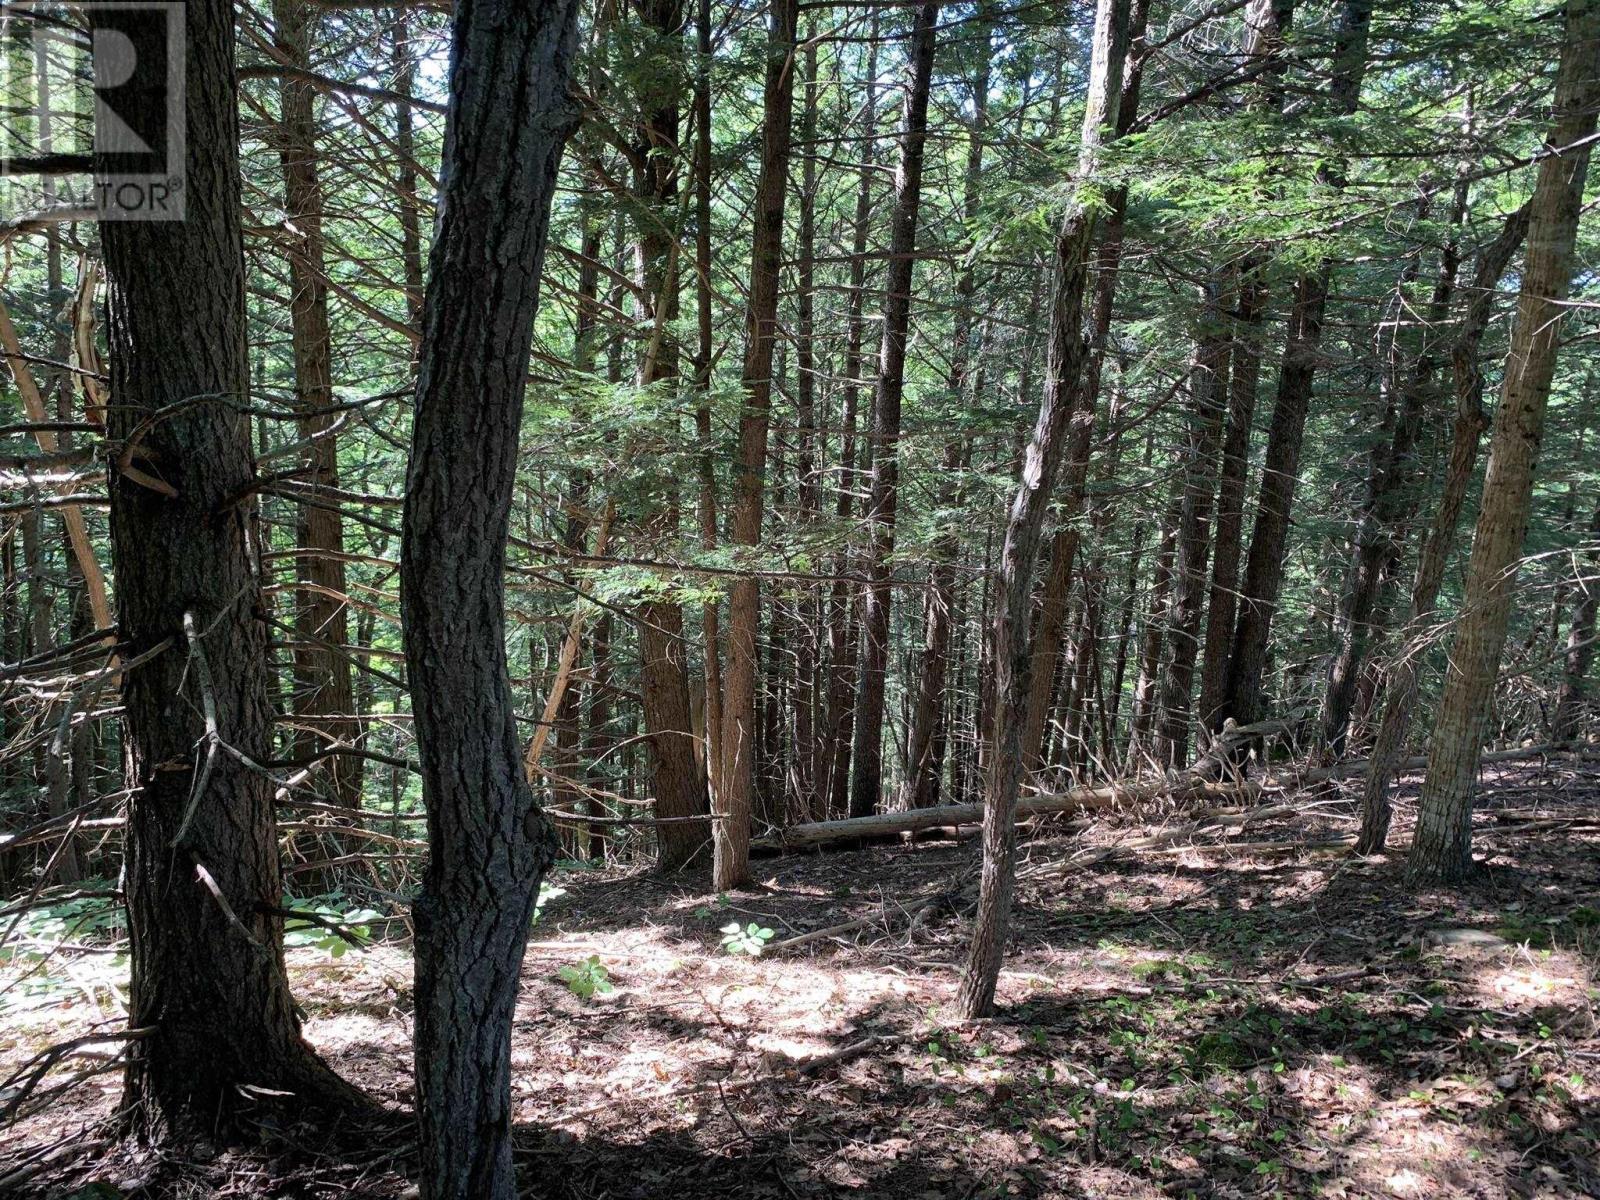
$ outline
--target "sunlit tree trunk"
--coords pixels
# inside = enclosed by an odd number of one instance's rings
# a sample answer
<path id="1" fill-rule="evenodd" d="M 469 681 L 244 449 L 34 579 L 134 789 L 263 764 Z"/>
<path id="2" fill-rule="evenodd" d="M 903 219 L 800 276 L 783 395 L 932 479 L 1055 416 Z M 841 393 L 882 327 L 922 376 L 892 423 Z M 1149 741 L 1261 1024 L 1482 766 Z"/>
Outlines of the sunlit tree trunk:
<path id="1" fill-rule="evenodd" d="M 1392 813 L 1389 801 L 1390 782 L 1403 750 L 1419 690 L 1421 641 L 1434 618 L 1435 606 L 1474 472 L 1481 435 L 1488 422 L 1482 406 L 1484 382 L 1479 363 L 1481 343 L 1492 313 L 1497 284 L 1526 235 L 1529 211 L 1525 206 L 1508 219 L 1494 242 L 1481 253 L 1473 282 L 1472 295 L 1451 351 L 1456 411 L 1440 497 L 1420 553 L 1407 622 L 1398 638 L 1398 659 L 1390 666 L 1383 707 L 1369 760 L 1370 766 L 1362 798 L 1362 819 L 1356 850 L 1359 854 L 1376 854 L 1384 849 Z"/>
<path id="2" fill-rule="evenodd" d="M 958 993 L 958 1008 L 968 1019 L 991 1014 L 1007 934 L 1015 876 L 1015 811 L 1023 770 L 1019 743 L 1028 705 L 1031 652 L 1028 606 L 1042 528 L 1065 445 L 1071 394 L 1088 355 L 1081 328 L 1098 207 L 1090 192 L 1100 143 L 1112 121 L 1127 47 L 1128 0 L 1099 0 L 1094 29 L 1091 69 L 1075 195 L 1056 235 L 1045 386 L 1035 429 L 1023 461 L 1018 489 L 1009 509 L 998 577 L 993 639 L 995 675 L 994 756 L 986 786 L 979 898 L 969 950 Z"/>
<path id="3" fill-rule="evenodd" d="M 1569 0 L 1565 43 L 1557 76 L 1554 124 L 1546 144 L 1562 151 L 1542 159 L 1530 207 L 1527 251 L 1500 404 L 1490 433 L 1490 452 L 1460 618 L 1451 647 L 1408 866 L 1408 877 L 1415 882 L 1456 881 L 1470 874 L 1472 794 L 1516 585 L 1516 568 L 1526 533 L 1534 478 L 1574 264 L 1574 252 L 1592 136 L 1600 103 L 1600 0 Z"/>

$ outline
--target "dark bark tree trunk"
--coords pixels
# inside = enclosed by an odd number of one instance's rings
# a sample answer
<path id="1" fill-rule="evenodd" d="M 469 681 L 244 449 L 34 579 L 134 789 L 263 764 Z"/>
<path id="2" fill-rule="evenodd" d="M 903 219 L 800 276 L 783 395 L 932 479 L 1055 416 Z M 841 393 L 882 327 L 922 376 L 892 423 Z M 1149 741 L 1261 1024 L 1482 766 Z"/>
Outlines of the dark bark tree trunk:
<path id="1" fill-rule="evenodd" d="M 880 10 L 874 6 L 869 24 L 862 123 L 864 135 L 852 228 L 841 409 L 840 462 L 836 514 L 842 524 L 850 519 L 860 474 L 858 459 L 869 456 L 858 452 L 856 434 L 863 358 L 867 247 L 871 223 L 876 152 L 878 32 Z M 856 691 L 859 673 L 858 603 L 853 587 L 841 577 L 831 587 L 828 608 L 828 675 L 825 722 L 819 748 L 819 786 L 830 814 L 846 815 L 849 807 L 850 765 L 854 733 Z M 847 551 L 835 557 L 835 573 L 843 577 L 854 565 L 854 557 Z"/>
<path id="2" fill-rule="evenodd" d="M 1390 437 L 1374 447 L 1358 522 L 1355 548 L 1337 618 L 1341 644 L 1329 664 L 1319 720 L 1323 753 L 1332 761 L 1344 753 L 1352 709 L 1381 589 L 1400 552 L 1398 530 L 1406 511 L 1407 486 L 1415 476 L 1414 456 L 1428 402 L 1433 397 L 1437 356 L 1433 345 L 1424 345 L 1409 370 L 1400 365 L 1401 348 L 1399 307 L 1390 337 L 1388 377 L 1406 376 L 1394 412 Z M 1465 215 L 1467 188 L 1465 183 L 1457 186 L 1451 217 L 1451 236 L 1442 250 L 1439 270 L 1423 321 L 1424 337 L 1447 321 L 1459 263 L 1456 233 Z"/>
<path id="3" fill-rule="evenodd" d="M 510 1032 L 525 946 L 541 877 L 555 855 L 555 837 L 524 776 L 504 647 L 504 566 L 524 395 L 551 206 L 560 156 L 579 113 L 567 90 L 576 39 L 576 0 L 461 0 L 455 7 L 440 212 L 426 292 L 401 559 L 404 636 L 428 825 L 428 865 L 416 909 L 415 1060 L 423 1200 L 509 1200 L 517 1194 L 511 1159 Z"/>
<path id="4" fill-rule="evenodd" d="M 959 549 L 959 532 L 953 528 L 939 537 L 933 548 L 923 614 L 924 638 L 907 738 L 907 766 L 899 807 L 928 807 L 937 803 L 943 758 L 942 741 L 953 613 L 954 561 Z M 972 114 L 969 120 L 963 199 L 964 217 L 969 224 L 980 220 L 983 163 L 992 62 L 992 10 L 987 2 L 980 4 L 972 36 L 979 49 L 972 85 Z M 947 385 L 951 400 L 959 407 L 964 403 L 972 354 L 973 308 L 978 283 L 971 262 L 966 262 L 957 278 L 952 332 L 954 347 Z M 957 500 L 957 480 L 971 445 L 965 437 L 953 437 L 946 447 L 939 497 L 940 507 L 950 509 Z"/>
<path id="5" fill-rule="evenodd" d="M 1482 406 L 1484 382 L 1479 363 L 1480 346 L 1493 310 L 1497 284 L 1526 235 L 1529 209 L 1525 206 L 1508 219 L 1494 242 L 1481 253 L 1467 310 L 1452 347 L 1451 358 L 1457 407 L 1440 500 L 1419 557 L 1407 622 L 1399 637 L 1398 657 L 1391 668 L 1362 801 L 1362 821 L 1355 852 L 1372 855 L 1383 851 L 1392 814 L 1389 799 L 1390 782 L 1403 749 L 1420 686 L 1420 649 L 1415 645 L 1434 618 L 1434 609 L 1474 471 L 1482 433 L 1488 422 Z"/>
<path id="6" fill-rule="evenodd" d="M 1569 627 L 1563 665 L 1563 676 L 1552 726 L 1552 739 L 1558 743 L 1572 742 L 1582 732 L 1587 706 L 1588 675 L 1593 663 L 1596 637 L 1597 614 L 1600 610 L 1600 505 L 1597 506 L 1589 525 L 1590 544 L 1582 559 L 1577 583 L 1578 597 Z"/>
<path id="7" fill-rule="evenodd" d="M 883 784 L 883 740 L 892 594 L 890 559 L 894 551 L 899 489 L 899 440 L 927 120 L 939 4 L 926 2 L 917 7 L 908 53 L 911 71 L 906 97 L 885 281 L 878 374 L 871 417 L 872 464 L 866 521 L 869 529 L 868 581 L 863 598 L 861 653 L 852 754 L 849 812 L 853 816 L 870 815 L 880 806 Z"/>
<path id="8" fill-rule="evenodd" d="M 134 438 L 175 496 L 114 473 L 110 489 L 118 622 L 128 661 L 155 654 L 123 674 L 124 758 L 129 789 L 124 872 L 131 950 L 130 1026 L 152 1031 L 139 1041 L 125 1078 L 123 1121 L 141 1138 L 211 1138 L 240 1133 L 240 1117 L 257 1103 L 247 1088 L 289 1092 L 304 1110 L 358 1100 L 302 1042 L 282 955 L 281 886 L 270 776 L 241 760 L 264 763 L 273 757 L 268 652 L 247 502 L 254 475 L 248 423 L 234 408 L 248 390 L 233 6 L 225 0 L 194 0 L 186 6 L 187 210 L 183 221 L 109 221 L 100 226 L 109 288 L 107 331 L 114 396 L 107 434 L 122 445 Z M 165 30 L 142 21 L 125 26 L 136 47 L 155 55 Z M 165 118 L 162 93 L 137 93 L 127 98 L 157 124 Z M 93 19 L 123 28 L 119 13 L 102 6 Z"/>
<path id="9" fill-rule="evenodd" d="M 1104 232 L 1094 266 L 1095 276 L 1089 335 L 1091 355 L 1081 381 L 1074 381 L 1075 392 L 1067 401 L 1071 411 L 1061 490 L 1064 497 L 1044 582 L 1040 589 L 1040 607 L 1033 639 L 1030 698 L 1021 738 L 1024 772 L 1038 771 L 1058 662 L 1061 656 L 1068 607 L 1081 537 L 1078 521 L 1084 506 L 1101 383 L 1121 265 L 1128 192 L 1126 186 L 1117 186 L 1105 198 Z M 1115 122 L 1116 134 L 1125 133 L 1135 120 L 1142 88 L 1143 60 L 1134 56 L 1119 83 Z M 1133 0 L 1128 15 L 1128 43 L 1131 52 L 1137 52 L 1148 21 L 1149 0 Z"/>
<path id="10" fill-rule="evenodd" d="M 1556 83 L 1555 120 L 1546 144 L 1563 151 L 1542 159 L 1530 205 L 1528 246 L 1500 404 L 1490 436 L 1490 453 L 1463 601 L 1433 735 L 1407 874 L 1414 883 L 1457 881 L 1470 874 L 1472 794 L 1515 590 L 1516 568 L 1526 533 L 1534 478 L 1574 264 L 1574 251 L 1592 135 L 1600 102 L 1600 0 L 1569 0 L 1565 43 Z"/>
<path id="11" fill-rule="evenodd" d="M 1159 716 L 1152 752 L 1159 765 L 1176 770 L 1185 767 L 1188 758 L 1193 680 L 1198 653 L 1210 547 L 1211 512 L 1218 481 L 1218 452 L 1223 433 L 1229 362 L 1227 340 L 1221 330 L 1221 302 L 1214 284 L 1207 287 L 1203 307 L 1203 322 L 1190 375 L 1190 407 L 1182 503 L 1177 535 L 1174 578 L 1166 620 L 1169 656 L 1159 689 Z"/>
<path id="12" fill-rule="evenodd" d="M 764 487 L 781 273 L 782 242 L 792 128 L 798 0 L 774 0 L 769 13 L 762 155 L 755 207 L 742 382 L 744 396 L 730 520 L 731 541 L 743 547 L 759 547 L 764 509 Z M 714 839 L 713 880 L 719 892 L 742 884 L 749 878 L 748 852 L 755 785 L 757 642 L 761 620 L 759 583 L 753 575 L 735 581 L 729 600 L 728 652 L 723 679 L 722 718 L 722 753 Z"/>
<path id="13" fill-rule="evenodd" d="M 316 151 L 315 85 L 291 74 L 280 81 L 279 153 L 284 186 L 296 411 L 300 413 L 299 434 L 306 442 L 303 482 L 316 488 L 339 488 L 338 442 L 328 410 L 333 406 L 332 341 L 328 310 L 322 222 L 324 202 Z M 356 746 L 362 736 L 359 722 L 347 718 L 354 711 L 351 669 L 344 648 L 349 641 L 342 519 L 335 509 L 325 503 L 302 505 L 299 514 L 295 624 L 294 713 L 311 718 L 308 729 L 296 729 L 295 754 L 312 756 L 331 744 Z M 274 0 L 275 49 L 289 67 L 309 72 L 317 9 L 306 0 Z M 339 754 L 326 760 L 321 767 L 332 802 L 350 808 L 360 808 L 363 759 Z M 337 841 L 323 847 L 337 857 Z M 335 880 L 323 873 L 320 882 L 329 887 Z"/>
<path id="14" fill-rule="evenodd" d="M 1065 215 L 1056 238 L 1046 382 L 1034 433 L 1023 460 L 1019 487 L 1009 509 L 998 576 L 994 636 L 995 695 L 994 757 L 986 787 L 979 899 L 969 951 L 958 994 L 958 1009 L 967 1019 L 986 1016 L 993 1012 L 995 990 L 1007 935 L 1015 874 L 1015 809 L 1022 779 L 1021 734 L 1028 706 L 1031 653 L 1028 607 L 1042 527 L 1063 453 L 1072 396 L 1089 353 L 1080 329 L 1098 208 L 1089 192 L 1101 141 L 1112 122 L 1127 48 L 1128 0 L 1098 0 L 1089 87 L 1077 177 L 1078 192 Z"/>
<path id="15" fill-rule="evenodd" d="M 1269 429 L 1256 517 L 1242 584 L 1238 617 L 1226 674 L 1225 699 L 1221 714 L 1246 723 L 1258 717 L 1262 699 L 1262 676 L 1268 653 L 1272 623 L 1280 594 L 1304 432 L 1319 363 L 1331 268 L 1326 261 L 1298 279 L 1291 308 L 1287 341 L 1280 366 L 1275 407 Z M 1336 34 L 1328 91 L 1335 113 L 1350 115 L 1356 111 L 1367 64 L 1372 0 L 1344 0 Z M 1340 167 L 1327 165 L 1318 174 L 1323 184 L 1337 190 L 1344 185 Z M 1268 41 L 1281 37 L 1288 20 L 1287 11 L 1275 21 L 1277 28 Z"/>
<path id="16" fill-rule="evenodd" d="M 696 437 L 699 445 L 697 514 L 702 550 L 715 550 L 718 538 L 717 497 L 711 404 L 711 378 L 714 361 L 713 294 L 711 275 L 713 259 L 712 200 L 712 111 L 710 75 L 713 57 L 713 33 L 710 0 L 697 0 L 695 21 L 697 56 L 693 88 L 695 132 L 694 152 L 696 299 L 697 348 L 695 358 L 697 402 L 695 412 Z M 722 687 L 719 602 L 713 598 L 700 607 L 705 699 L 705 762 L 708 790 L 712 805 L 720 788 Z"/>
<path id="17" fill-rule="evenodd" d="M 1261 314 L 1265 296 L 1258 262 L 1248 259 L 1239 270 L 1230 354 L 1229 409 L 1222 451 L 1216 510 L 1216 530 L 1206 622 L 1198 716 L 1201 727 L 1218 728 L 1225 699 L 1226 675 L 1237 607 L 1250 441 L 1261 365 Z"/>
<path id="18" fill-rule="evenodd" d="M 680 354 L 672 327 L 679 310 L 678 181 L 682 37 L 684 21 L 683 0 L 643 0 L 638 6 L 640 25 L 656 67 L 644 85 L 633 153 L 638 165 L 636 262 L 643 317 L 653 329 L 637 375 L 640 386 L 672 386 L 678 378 Z M 704 822 L 681 820 L 709 812 L 704 764 L 696 754 L 682 605 L 676 599 L 654 599 L 638 607 L 643 705 L 655 769 L 655 814 L 669 822 L 658 827 L 659 867 L 670 872 L 686 865 L 705 848 L 708 838 Z M 676 533 L 679 523 L 676 480 L 663 479 L 660 490 L 667 496 L 644 520 L 646 533 L 664 539 Z"/>

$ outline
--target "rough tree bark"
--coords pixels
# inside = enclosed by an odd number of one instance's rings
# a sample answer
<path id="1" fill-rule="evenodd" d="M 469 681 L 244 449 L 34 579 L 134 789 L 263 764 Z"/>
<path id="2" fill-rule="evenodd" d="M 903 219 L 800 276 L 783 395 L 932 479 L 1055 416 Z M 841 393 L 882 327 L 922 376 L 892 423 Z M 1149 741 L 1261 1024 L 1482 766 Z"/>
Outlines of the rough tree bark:
<path id="1" fill-rule="evenodd" d="M 1457 406 L 1440 500 L 1422 547 L 1412 593 L 1408 619 L 1398 639 L 1401 657 L 1391 666 L 1362 802 L 1362 822 L 1355 852 L 1370 855 L 1384 850 L 1390 821 L 1389 786 L 1404 746 L 1419 689 L 1421 648 L 1417 644 L 1431 620 L 1475 467 L 1481 435 L 1488 422 L 1482 406 L 1484 382 L 1479 363 L 1480 346 L 1493 310 L 1497 284 L 1526 235 L 1528 212 L 1526 206 L 1509 218 L 1495 240 L 1480 255 L 1469 303 L 1450 353 Z"/>
<path id="2" fill-rule="evenodd" d="M 959 547 L 956 529 L 941 534 L 933 548 L 923 614 L 924 639 L 907 737 L 906 771 L 898 808 L 924 807 L 937 803 L 943 762 L 943 723 L 954 604 L 954 560 Z M 972 83 L 972 114 L 968 122 L 968 150 L 965 168 L 963 199 L 964 218 L 971 224 L 980 220 L 983 163 L 992 62 L 992 7 L 980 2 L 972 37 L 979 50 Z M 973 304 L 978 284 L 971 260 L 965 262 L 956 283 L 953 323 L 953 357 L 946 385 L 951 399 L 958 407 L 964 402 L 973 347 Z M 958 497 L 957 483 L 971 442 L 963 436 L 953 436 L 946 446 L 939 496 L 941 507 L 950 508 Z"/>
<path id="3" fill-rule="evenodd" d="M 762 158 L 755 205 L 742 384 L 744 396 L 730 520 L 731 541 L 752 549 L 760 544 L 781 266 L 782 241 L 792 127 L 798 0 L 774 0 L 769 12 Z M 759 582 L 752 574 L 737 579 L 730 594 L 727 657 L 723 676 L 721 764 L 714 835 L 713 882 L 719 892 L 739 885 L 748 879 L 748 851 L 755 785 L 755 695 L 758 676 L 757 641 L 761 618 Z"/>
<path id="4" fill-rule="evenodd" d="M 872 459 L 867 517 L 870 541 L 867 582 L 863 599 L 862 638 L 852 755 L 849 812 L 856 817 L 877 811 L 883 788 L 883 735 L 892 595 L 890 559 L 894 550 L 899 488 L 899 438 L 929 99 L 939 3 L 925 3 L 917 6 L 908 54 L 910 68 L 890 229 L 889 260 L 886 268 L 878 374 L 870 424 Z"/>
<path id="5" fill-rule="evenodd" d="M 1222 333 L 1221 300 L 1215 283 L 1206 286 L 1203 307 L 1205 328 L 1200 331 L 1190 375 L 1190 402 L 1183 491 L 1174 561 L 1175 572 L 1166 619 L 1170 655 L 1159 686 L 1159 712 L 1152 753 L 1160 766 L 1181 770 L 1188 758 L 1193 684 L 1206 591 L 1212 505 L 1218 483 L 1218 453 L 1223 435 L 1229 360 L 1227 339 Z"/>
<path id="6" fill-rule="evenodd" d="M 636 269 L 643 317 L 653 331 L 636 377 L 640 386 L 676 386 L 680 356 L 673 326 L 679 311 L 678 176 L 684 9 L 683 0 L 644 0 L 637 7 L 646 52 L 655 64 L 642 88 L 632 153 L 636 163 L 635 205 L 637 214 Z M 708 813 L 706 778 L 696 748 L 682 604 L 670 597 L 650 600 L 637 608 L 643 706 L 654 766 L 655 814 L 669 822 L 658 827 L 659 867 L 668 871 L 682 868 L 704 849 L 707 839 L 704 822 L 683 820 Z M 673 535 L 679 524 L 677 480 L 666 477 L 658 482 L 664 497 L 642 522 L 647 535 Z"/>
<path id="7" fill-rule="evenodd" d="M 1112 187 L 1104 200 L 1103 233 L 1094 263 L 1094 295 L 1090 320 L 1090 358 L 1074 393 L 1066 400 L 1071 410 L 1064 467 L 1059 489 L 1064 494 L 1044 581 L 1040 587 L 1039 612 L 1035 622 L 1029 704 L 1021 742 L 1024 768 L 1027 773 L 1038 771 L 1066 626 L 1066 619 L 1081 538 L 1080 517 L 1084 507 L 1100 397 L 1100 388 L 1121 267 L 1128 189 L 1123 185 Z M 1136 120 L 1142 88 L 1144 58 L 1141 51 L 1151 0 L 1132 0 L 1128 18 L 1128 60 L 1117 105 L 1115 130 L 1120 137 Z"/>
<path id="8" fill-rule="evenodd" d="M 1408 865 L 1408 878 L 1414 882 L 1455 882 L 1470 874 L 1472 795 L 1516 584 L 1516 570 L 1527 528 L 1534 477 L 1574 264 L 1574 251 L 1592 137 L 1600 100 L 1600 0 L 1568 0 L 1566 36 L 1556 82 L 1555 119 L 1546 144 L 1555 151 L 1541 161 L 1530 207 L 1527 248 L 1515 324 L 1507 357 L 1501 400 L 1490 435 L 1490 454 L 1466 582 L 1462 613 L 1451 648 Z"/>
<path id="9" fill-rule="evenodd" d="M 815 340 L 815 282 L 817 187 L 818 54 L 815 39 L 808 41 L 804 56 L 804 100 L 801 123 L 802 175 L 798 191 L 799 213 L 796 253 L 796 324 L 794 332 L 798 437 L 795 471 L 798 506 L 808 536 L 820 518 L 821 495 L 817 465 L 819 442 Z M 787 773 L 795 808 L 801 819 L 824 819 L 817 797 L 818 695 L 821 630 L 820 593 L 816 587 L 796 588 L 787 611 L 791 621 L 788 636 L 794 640 L 794 744 Z"/>
<path id="10" fill-rule="evenodd" d="M 994 754 L 985 790 L 979 899 L 969 951 L 960 986 L 958 1008 L 968 1018 L 990 1015 L 1006 937 L 1015 878 L 1015 813 L 1022 777 L 1020 739 L 1028 702 L 1031 653 L 1028 607 L 1043 522 L 1063 452 L 1072 394 L 1089 352 L 1080 329 L 1098 206 L 1090 191 L 1104 129 L 1113 118 L 1127 45 L 1128 0 L 1099 0 L 1096 11 L 1088 95 L 1077 175 L 1077 191 L 1056 235 L 1046 376 L 1037 422 L 1023 461 L 1018 490 L 1010 506 L 998 574 L 993 636 L 995 677 Z"/>
<path id="11" fill-rule="evenodd" d="M 1229 407 L 1222 449 L 1216 508 L 1216 530 L 1205 626 L 1198 718 L 1201 727 L 1216 728 L 1225 699 L 1226 672 L 1237 607 L 1250 442 L 1261 364 L 1260 332 L 1264 293 L 1257 261 L 1247 260 L 1239 269 L 1230 353 Z"/>
<path id="12" fill-rule="evenodd" d="M 1229 409 L 1218 484 L 1216 535 L 1206 621 L 1198 712 L 1199 723 L 1207 729 L 1218 730 L 1226 716 L 1228 672 L 1238 605 L 1246 487 L 1249 469 L 1250 446 L 1262 361 L 1262 315 L 1267 294 L 1263 280 L 1264 252 L 1254 248 L 1237 263 L 1230 362 Z M 1284 36 L 1292 19 L 1295 0 L 1250 0 L 1245 11 L 1244 65 L 1263 68 L 1249 103 L 1254 107 L 1280 113 L 1283 107 Z"/>
<path id="13" fill-rule="evenodd" d="M 416 913 L 415 1066 L 421 1145 L 421 1189 L 424 1200 L 510 1200 L 516 1193 L 511 1157 L 510 1030 L 525 946 L 541 877 L 555 854 L 555 837 L 524 776 L 504 647 L 504 565 L 524 394 L 558 160 L 579 113 L 566 91 L 576 42 L 577 0 L 459 0 L 455 7 L 440 209 L 426 292 L 401 556 L 404 638 L 428 824 L 428 863 Z"/>
<path id="14" fill-rule="evenodd" d="M 1242 724 L 1254 720 L 1262 703 L 1262 677 L 1269 649 L 1271 629 L 1281 589 L 1304 433 L 1318 365 L 1332 267 L 1325 261 L 1297 279 L 1266 448 L 1258 504 L 1242 584 L 1238 618 L 1229 657 L 1222 717 L 1231 716 Z M 1372 0 L 1344 0 L 1335 36 L 1328 91 L 1335 113 L 1346 115 L 1356 112 L 1367 63 Z M 1318 176 L 1325 185 L 1337 190 L 1344 185 L 1339 166 L 1324 166 Z"/>
<path id="15" fill-rule="evenodd" d="M 233 8 L 226 0 L 194 0 L 186 6 L 187 214 L 183 221 L 112 221 L 100 226 L 108 283 L 108 336 L 113 394 L 107 435 L 120 445 L 137 445 L 153 487 L 114 470 L 109 489 L 118 622 L 130 666 L 123 674 L 124 758 L 129 796 L 124 867 L 131 950 L 130 1027 L 151 1031 L 138 1042 L 124 1080 L 123 1115 L 128 1129 L 145 1139 L 212 1138 L 240 1133 L 241 1115 L 260 1103 L 247 1088 L 289 1092 L 298 1106 L 345 1106 L 359 1100 L 302 1042 L 284 968 L 279 907 L 283 901 L 270 777 L 248 765 L 272 759 L 268 647 L 246 499 L 255 480 L 247 420 L 235 410 L 248 390 Z M 123 29 L 143 53 L 157 54 L 165 31 L 102 6 L 91 13 L 96 21 Z M 164 121 L 163 94 L 134 93 L 145 120 Z"/>
<path id="16" fill-rule="evenodd" d="M 316 87 L 305 78 L 290 74 L 280 81 L 279 153 L 284 186 L 296 411 L 302 414 L 299 433 L 306 442 L 303 483 L 320 488 L 339 487 L 338 440 L 333 431 L 332 339 L 329 321 L 322 221 L 324 200 L 317 159 Z M 295 753 L 311 756 L 332 743 L 356 746 L 361 736 L 360 722 L 348 718 L 354 711 L 350 658 L 342 649 L 349 641 L 342 519 L 337 511 L 325 504 L 302 504 L 299 514 L 295 624 L 299 633 L 294 654 L 294 712 L 314 719 L 296 732 Z M 275 47 L 288 66 L 308 72 L 317 9 L 305 0 L 273 0 Z M 352 809 L 361 806 L 362 758 L 339 755 L 326 760 L 322 767 L 333 802 Z"/>

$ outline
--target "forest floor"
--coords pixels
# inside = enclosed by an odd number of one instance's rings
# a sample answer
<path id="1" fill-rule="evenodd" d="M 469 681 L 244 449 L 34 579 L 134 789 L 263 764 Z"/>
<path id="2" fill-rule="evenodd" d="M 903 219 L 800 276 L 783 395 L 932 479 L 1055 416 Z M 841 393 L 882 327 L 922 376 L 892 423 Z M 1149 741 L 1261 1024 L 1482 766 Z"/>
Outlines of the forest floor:
<path id="1" fill-rule="evenodd" d="M 601 871 L 566 871 L 533 936 L 515 1030 L 513 1085 L 528 1195 L 577 1198 L 1036 1197 L 1564 1197 L 1600 1195 L 1600 766 L 1558 758 L 1487 768 L 1474 842 L 1490 869 L 1470 888 L 1412 893 L 1402 885 L 1399 856 L 1356 859 L 1331 842 L 1352 832 L 1352 796 L 1334 791 L 1279 797 L 1261 820 L 1185 831 L 1181 844 L 1102 852 L 1194 820 L 1194 812 L 1037 824 L 1023 844 L 1015 928 L 994 1020 L 961 1022 L 953 1007 L 968 925 L 947 906 L 904 914 L 976 875 L 970 836 L 758 860 L 758 886 L 719 897 L 694 879 Z M 57 1145 L 59 1158 L 17 1195 L 402 1197 L 410 1146 L 402 1132 L 358 1152 L 321 1150 L 320 1131 L 278 1130 L 264 1151 L 178 1165 L 98 1147 L 118 1082 L 108 1073 L 0 1136 L 0 1177 Z M 348 1077 L 395 1106 L 411 1102 L 408 949 L 402 939 L 337 958 L 307 947 L 289 955 L 308 1038 Z M 112 1020 L 83 956 L 77 988 L 23 1018 L 0 1014 L 0 1071 L 7 1073 L 44 1045 Z M 774 950 L 755 958 L 724 949 L 722 928 L 733 922 L 774 930 Z M 584 998 L 557 973 L 593 957 L 614 989 Z M 781 939 L 863 918 L 865 927 L 784 950 Z M 1408 842 L 1415 780 L 1401 792 L 1394 842 Z"/>

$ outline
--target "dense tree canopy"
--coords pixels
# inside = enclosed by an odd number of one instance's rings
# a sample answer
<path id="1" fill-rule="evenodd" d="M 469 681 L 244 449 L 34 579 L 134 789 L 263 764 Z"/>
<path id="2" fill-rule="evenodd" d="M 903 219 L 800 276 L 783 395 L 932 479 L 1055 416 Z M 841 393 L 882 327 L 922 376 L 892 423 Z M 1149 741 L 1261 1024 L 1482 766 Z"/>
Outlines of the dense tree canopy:
<path id="1" fill-rule="evenodd" d="M 210 1121 L 246 1083 L 363 1108 L 301 1043 L 284 980 L 284 922 L 313 904 L 416 916 L 419 1085 L 427 1196 L 512 1195 L 506 1056 L 529 917 L 552 859 L 710 874 L 719 893 L 751 881 L 751 853 L 979 822 L 962 1014 L 990 1014 L 1009 929 L 1018 813 L 1246 791 L 1270 771 L 1361 772 L 1360 852 L 1389 845 L 1391 781 L 1409 752 L 1429 755 L 1408 876 L 1416 886 L 1472 876 L 1473 787 L 1484 751 L 1592 746 L 1600 517 L 1595 190 L 1585 174 L 1600 101 L 1600 4 L 1593 0 L 982 0 L 936 3 L 426 0 L 404 5 L 207 0 L 187 6 L 188 216 L 178 224 L 123 222 L 74 201 L 92 163 L 84 11 L 45 2 L 8 14 L 5 34 L 0 515 L 0 885 L 27 907 L 65 887 L 127 900 L 133 955 L 132 1128 L 150 1138 Z M 233 1032 L 216 1019 L 241 974 L 260 979 Z M 229 1049 L 181 1087 L 209 1040 Z"/>

